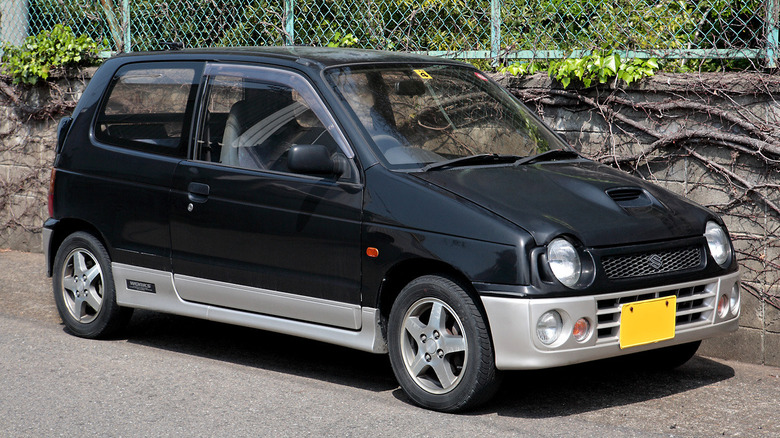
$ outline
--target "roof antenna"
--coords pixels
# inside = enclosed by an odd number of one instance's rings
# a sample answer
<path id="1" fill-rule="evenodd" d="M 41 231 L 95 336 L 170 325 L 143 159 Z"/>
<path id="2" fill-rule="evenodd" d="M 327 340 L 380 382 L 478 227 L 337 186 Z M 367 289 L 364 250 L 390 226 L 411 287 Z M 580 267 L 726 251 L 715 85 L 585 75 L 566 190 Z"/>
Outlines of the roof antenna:
<path id="1" fill-rule="evenodd" d="M 165 42 L 161 42 L 161 44 L 167 47 L 167 50 L 174 51 L 182 50 L 184 48 L 184 44 L 185 43 L 176 41 L 170 42 L 163 41 Z"/>

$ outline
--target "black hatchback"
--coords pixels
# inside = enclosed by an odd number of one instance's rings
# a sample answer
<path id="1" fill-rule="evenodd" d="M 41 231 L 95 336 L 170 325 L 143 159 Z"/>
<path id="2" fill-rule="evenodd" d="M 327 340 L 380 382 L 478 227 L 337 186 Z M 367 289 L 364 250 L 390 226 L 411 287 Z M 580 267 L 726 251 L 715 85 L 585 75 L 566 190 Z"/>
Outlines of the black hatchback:
<path id="1" fill-rule="evenodd" d="M 441 411 L 464 410 L 488 399 L 497 389 L 501 370 L 546 368 L 645 351 L 660 366 L 677 366 L 691 358 L 702 339 L 737 330 L 740 311 L 739 272 L 728 233 L 721 219 L 710 211 L 643 180 L 581 157 L 513 96 L 475 68 L 459 62 L 407 54 L 357 50 L 287 47 L 195 50 L 121 55 L 106 61 L 89 84 L 72 116 L 60 123 L 43 244 L 59 313 L 72 334 L 92 338 L 109 336 L 124 325 L 136 307 L 296 335 L 376 353 L 387 353 L 401 387 L 416 404 Z"/>

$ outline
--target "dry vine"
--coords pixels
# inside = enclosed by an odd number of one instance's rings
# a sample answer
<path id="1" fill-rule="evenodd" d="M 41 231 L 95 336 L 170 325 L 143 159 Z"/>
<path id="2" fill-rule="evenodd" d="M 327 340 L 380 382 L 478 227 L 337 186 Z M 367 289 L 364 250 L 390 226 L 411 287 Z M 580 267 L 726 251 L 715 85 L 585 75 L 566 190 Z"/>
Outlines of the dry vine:
<path id="1" fill-rule="evenodd" d="M 41 82 L 41 86 L 13 86 L 9 77 L 4 75 L 0 75 L 0 105 L 8 106 L 14 108 L 14 115 L 21 120 L 51 120 L 70 113 L 75 108 L 81 91 L 86 85 L 87 79 L 95 69 L 78 70 L 74 72 L 61 69 L 54 69 L 52 75 L 56 80 Z"/>
<path id="2" fill-rule="evenodd" d="M 780 112 L 773 96 L 780 92 L 780 77 L 764 75 L 702 76 L 666 75 L 644 83 L 644 89 L 604 87 L 573 91 L 556 88 L 540 78 L 507 84 L 519 97 L 538 110 L 543 117 L 554 120 L 556 111 L 566 111 L 566 117 L 583 121 L 578 131 L 568 133 L 570 138 L 587 156 L 669 186 L 702 203 L 724 216 L 729 224 L 742 267 L 745 289 L 768 305 L 779 309 L 780 235 Z M 86 80 L 82 76 L 76 80 L 63 80 L 32 88 L 15 87 L 0 77 L 0 108 L 4 121 L 0 126 L 0 241 L 2 247 L 11 246 L 14 233 L 39 233 L 44 214 L 45 197 L 57 118 L 72 111 Z M 684 184 L 674 173 L 684 172 Z"/>
<path id="3" fill-rule="evenodd" d="M 517 96 L 536 109 L 543 118 L 554 122 L 569 118 L 569 124 L 580 122 L 579 129 L 568 132 L 569 140 L 590 158 L 625 170 L 668 187 L 694 199 L 722 215 L 729 225 L 742 269 L 744 289 L 769 306 L 780 309 L 780 237 L 780 109 L 774 98 L 780 91 L 780 77 L 760 74 L 742 75 L 662 75 L 630 89 L 607 86 L 576 90 L 561 89 L 542 76 L 529 79 L 502 79 Z"/>

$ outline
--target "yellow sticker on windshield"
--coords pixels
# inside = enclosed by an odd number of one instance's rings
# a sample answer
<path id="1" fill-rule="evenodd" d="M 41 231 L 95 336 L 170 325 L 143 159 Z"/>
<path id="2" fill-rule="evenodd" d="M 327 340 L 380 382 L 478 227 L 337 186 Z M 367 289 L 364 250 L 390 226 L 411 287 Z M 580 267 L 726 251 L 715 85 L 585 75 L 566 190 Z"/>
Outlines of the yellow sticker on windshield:
<path id="1" fill-rule="evenodd" d="M 425 70 L 419 69 L 415 69 L 417 70 L 413 70 L 417 75 L 423 79 L 427 80 L 428 79 L 432 79 L 432 78 Z"/>

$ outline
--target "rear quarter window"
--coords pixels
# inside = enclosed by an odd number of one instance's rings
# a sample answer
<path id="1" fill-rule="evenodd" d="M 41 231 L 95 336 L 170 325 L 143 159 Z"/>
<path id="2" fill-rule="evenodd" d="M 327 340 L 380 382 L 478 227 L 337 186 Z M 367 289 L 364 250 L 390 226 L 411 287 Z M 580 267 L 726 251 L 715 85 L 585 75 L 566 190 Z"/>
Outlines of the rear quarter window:
<path id="1" fill-rule="evenodd" d="M 117 71 L 113 78 L 96 120 L 95 133 L 97 139 L 105 143 L 122 147 L 167 155 L 185 157 L 191 117 L 202 68 L 201 63 L 138 63 L 124 66 Z"/>

